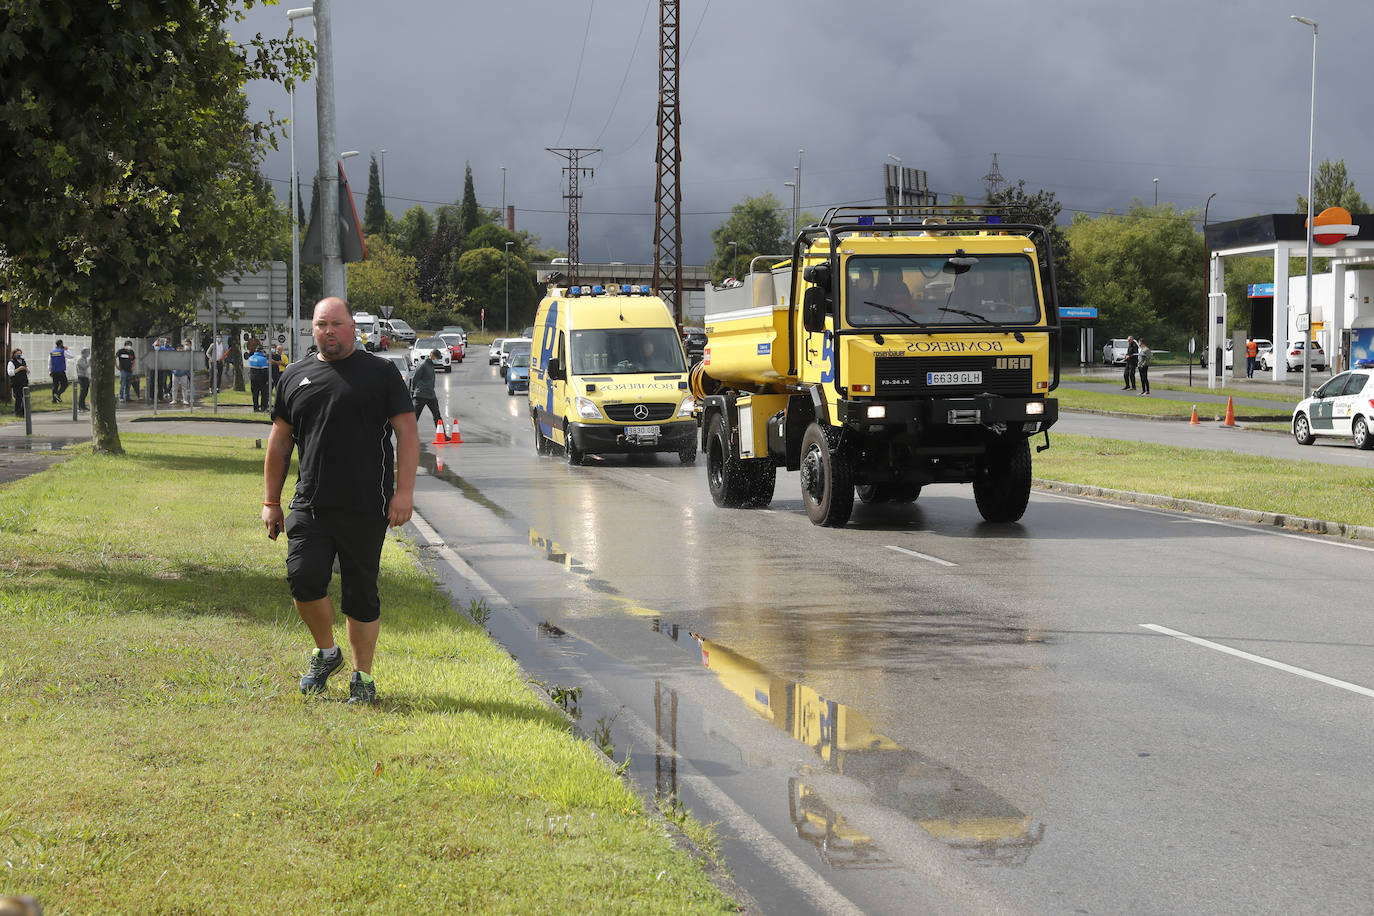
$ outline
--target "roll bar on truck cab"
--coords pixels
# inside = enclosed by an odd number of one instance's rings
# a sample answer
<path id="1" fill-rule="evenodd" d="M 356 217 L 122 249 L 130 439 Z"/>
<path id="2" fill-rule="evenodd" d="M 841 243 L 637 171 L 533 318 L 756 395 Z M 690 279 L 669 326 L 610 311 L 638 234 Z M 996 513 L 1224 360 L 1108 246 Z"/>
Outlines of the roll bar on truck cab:
<path id="1" fill-rule="evenodd" d="M 739 287 L 707 291 L 707 354 L 692 376 L 712 497 L 722 507 L 756 507 L 770 503 L 779 467 L 799 471 L 806 514 L 817 525 L 843 526 L 851 515 L 855 495 L 865 502 L 913 502 L 927 483 L 972 483 L 978 510 L 988 521 L 1016 521 L 1026 511 L 1031 483 L 1030 437 L 1044 433 L 1057 420 L 1057 400 L 1048 396 L 1059 383 L 1061 338 L 1049 231 L 1000 207 L 837 207 L 798 234 L 790 257 L 776 257 Z"/>

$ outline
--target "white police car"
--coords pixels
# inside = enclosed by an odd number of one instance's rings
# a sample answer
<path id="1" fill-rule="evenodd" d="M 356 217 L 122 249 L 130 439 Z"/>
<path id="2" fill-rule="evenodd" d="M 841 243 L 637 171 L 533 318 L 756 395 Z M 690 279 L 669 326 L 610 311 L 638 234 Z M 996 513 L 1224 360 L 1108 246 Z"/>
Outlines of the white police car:
<path id="1" fill-rule="evenodd" d="M 1351 438 L 1356 447 L 1362 449 L 1374 448 L 1374 369 L 1359 369 L 1338 374 L 1316 389 L 1311 396 L 1300 402 L 1294 410 L 1292 428 L 1295 440 L 1301 445 L 1310 445 L 1319 436 Z"/>

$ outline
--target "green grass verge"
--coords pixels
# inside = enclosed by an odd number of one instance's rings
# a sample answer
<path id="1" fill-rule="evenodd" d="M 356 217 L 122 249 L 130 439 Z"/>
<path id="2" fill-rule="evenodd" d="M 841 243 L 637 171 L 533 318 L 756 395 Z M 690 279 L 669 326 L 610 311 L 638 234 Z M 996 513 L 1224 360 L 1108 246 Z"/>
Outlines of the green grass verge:
<path id="1" fill-rule="evenodd" d="M 1374 475 L 1367 469 L 1245 455 L 1229 452 L 1175 447 L 1120 440 L 1062 434 L 1052 436 L 1053 448 L 1034 457 L 1035 475 L 1040 478 L 1159 495 L 1357 525 L 1374 526 Z"/>
<path id="2" fill-rule="evenodd" d="M 402 542 L 389 537 L 383 560 L 384 619 L 375 672 L 382 702 L 375 710 L 347 706 L 342 674 L 325 698 L 303 698 L 295 686 L 310 643 L 288 597 L 283 574 L 284 541 L 269 542 L 257 522 L 262 452 L 243 440 L 126 434 L 122 458 L 79 451 L 69 462 L 0 489 L 0 717 L 5 753 L 0 755 L 1 892 L 33 894 L 53 913 L 407 913 L 728 912 L 734 908 L 588 743 L 575 738 L 565 720 L 537 699 L 509 657 L 441 595 Z"/>
<path id="3" fill-rule="evenodd" d="M 1205 393 L 1211 395 L 1269 401 L 1288 405 L 1290 409 L 1301 399 L 1296 393 L 1278 392 L 1265 389 L 1254 389 L 1243 387 L 1221 387 L 1214 389 L 1207 389 L 1205 376 L 1200 379 L 1201 385 L 1190 386 L 1172 383 L 1162 383 L 1151 380 L 1151 390 Z M 1116 377 L 1104 380 L 1103 376 L 1064 376 L 1062 381 L 1068 382 L 1097 384 L 1109 393 L 1119 388 L 1119 372 Z M 1125 398 L 1133 398 L 1137 395 L 1121 395 Z M 1061 388 L 1056 394 L 1063 394 Z"/>
<path id="4" fill-rule="evenodd" d="M 1173 418 L 1184 420 L 1191 418 L 1193 403 L 1165 398 L 1142 397 L 1134 393 L 1120 393 L 1113 391 L 1099 391 L 1060 387 L 1053 393 L 1061 409 L 1090 410 L 1146 417 Z M 1261 417 L 1278 423 L 1291 415 L 1291 411 L 1247 406 L 1238 409 L 1236 413 Z M 1200 419 L 1223 418 L 1226 405 L 1213 402 L 1197 403 Z"/>

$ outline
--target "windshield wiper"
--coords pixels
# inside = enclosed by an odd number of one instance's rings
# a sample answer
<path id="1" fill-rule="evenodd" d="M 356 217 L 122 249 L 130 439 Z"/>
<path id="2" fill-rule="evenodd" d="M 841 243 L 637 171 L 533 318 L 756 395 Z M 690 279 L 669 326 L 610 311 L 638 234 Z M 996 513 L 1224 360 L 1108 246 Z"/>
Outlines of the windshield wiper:
<path id="1" fill-rule="evenodd" d="M 945 307 L 939 307 L 939 311 L 958 314 L 978 320 L 988 324 L 996 324 L 992 320 L 981 314 L 957 308 Z"/>
<path id="2" fill-rule="evenodd" d="M 906 312 L 891 306 L 871 301 L 865 300 L 862 303 L 883 310 L 900 318 L 912 325 L 920 327 L 926 326 Z"/>

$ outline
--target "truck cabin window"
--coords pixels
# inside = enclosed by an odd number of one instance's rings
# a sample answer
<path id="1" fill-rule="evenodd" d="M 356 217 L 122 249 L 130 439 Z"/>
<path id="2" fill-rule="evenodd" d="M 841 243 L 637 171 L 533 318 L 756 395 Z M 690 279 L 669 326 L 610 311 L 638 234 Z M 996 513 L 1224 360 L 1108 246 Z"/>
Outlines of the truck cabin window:
<path id="1" fill-rule="evenodd" d="M 686 371 L 682 350 L 675 328 L 589 329 L 572 331 L 570 344 L 572 371 L 576 375 L 654 373 L 681 373 Z"/>
<path id="2" fill-rule="evenodd" d="M 1021 255 L 948 255 L 932 256 L 850 257 L 845 268 L 845 305 L 848 324 L 857 328 L 978 324 L 1011 325 L 1036 324 L 1040 315 L 1034 284 L 1035 262 Z"/>

